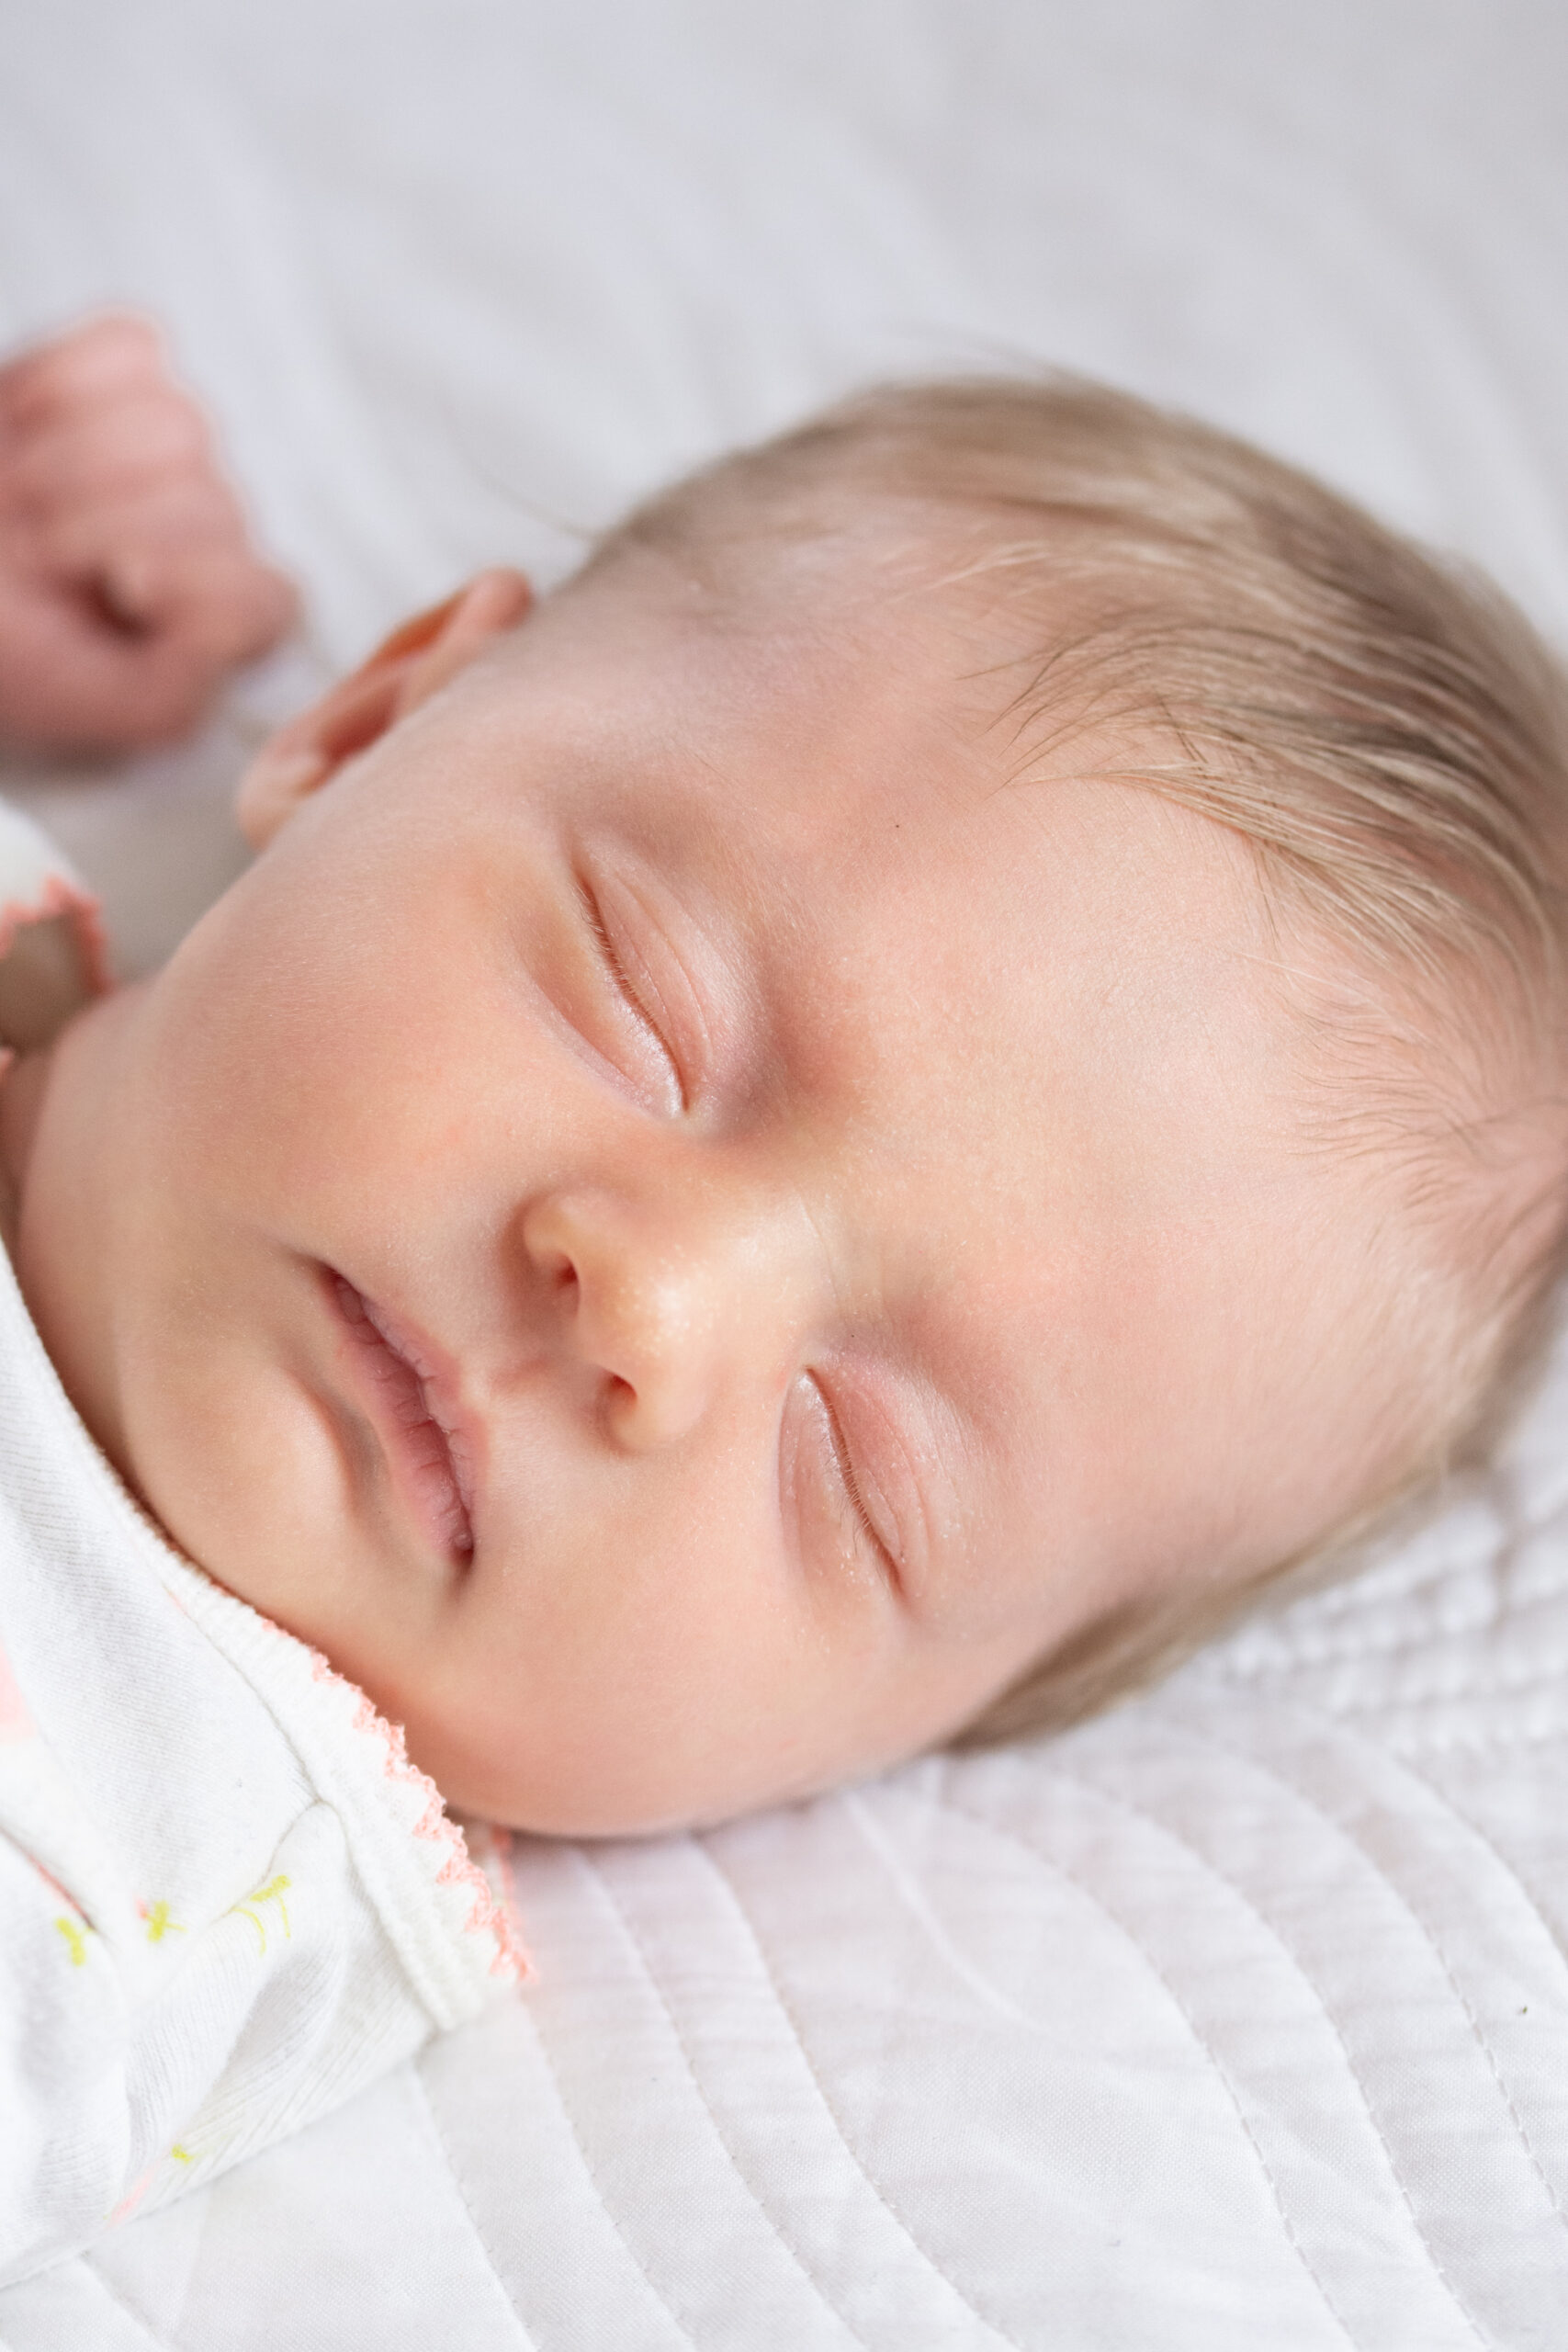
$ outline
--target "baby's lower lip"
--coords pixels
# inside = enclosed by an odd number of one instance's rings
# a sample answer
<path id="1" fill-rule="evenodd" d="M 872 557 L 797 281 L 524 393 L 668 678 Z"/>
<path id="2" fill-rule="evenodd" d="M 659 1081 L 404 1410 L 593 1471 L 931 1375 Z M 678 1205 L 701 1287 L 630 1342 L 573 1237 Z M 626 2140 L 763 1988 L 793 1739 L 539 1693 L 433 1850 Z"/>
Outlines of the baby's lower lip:
<path id="1" fill-rule="evenodd" d="M 371 1302 L 334 1269 L 326 1268 L 328 1289 L 347 1344 L 355 1383 L 384 1452 L 393 1484 L 423 1533 L 448 1560 L 462 1566 L 473 1555 L 474 1541 L 469 1507 L 454 1452 L 452 1435 L 434 1408 L 425 1378 L 399 1342 L 399 1335 Z"/>

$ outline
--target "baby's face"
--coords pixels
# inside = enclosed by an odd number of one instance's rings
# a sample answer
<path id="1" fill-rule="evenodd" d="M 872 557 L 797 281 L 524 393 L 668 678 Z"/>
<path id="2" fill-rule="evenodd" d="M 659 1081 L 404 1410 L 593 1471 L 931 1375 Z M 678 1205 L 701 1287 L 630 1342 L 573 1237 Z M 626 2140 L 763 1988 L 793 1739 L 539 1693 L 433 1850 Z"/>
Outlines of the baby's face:
<path id="1" fill-rule="evenodd" d="M 311 796 L 155 981 L 86 1015 L 59 1051 L 27 1181 L 19 1260 L 45 1338 L 90 1426 L 176 1542 L 225 1584 L 315 1645 L 408 1728 L 411 1751 L 460 1806 L 542 1831 L 618 1832 L 713 1817 L 884 1763 L 955 1728 L 1050 1645 L 1119 1600 L 1244 1574 L 1304 1540 L 1344 1502 L 1358 1473 L 1335 1374 L 1357 1315 L 1356 1218 L 1299 1143 L 1256 885 L 1226 835 L 1140 791 L 1076 778 L 1000 786 L 1001 745 L 952 684 L 962 659 L 935 614 L 801 600 L 719 627 L 629 566 L 543 609 Z"/>

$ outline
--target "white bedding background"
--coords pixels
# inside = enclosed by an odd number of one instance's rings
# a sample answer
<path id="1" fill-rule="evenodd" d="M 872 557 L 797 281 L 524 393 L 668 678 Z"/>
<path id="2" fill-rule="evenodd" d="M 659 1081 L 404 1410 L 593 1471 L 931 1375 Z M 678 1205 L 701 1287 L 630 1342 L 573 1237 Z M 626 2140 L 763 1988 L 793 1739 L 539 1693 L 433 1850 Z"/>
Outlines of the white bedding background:
<path id="1" fill-rule="evenodd" d="M 1500 1462 L 1359 1580 L 1256 1625 L 1152 1696 L 1055 1745 L 921 1765 L 816 1805 L 659 1847 L 525 1849 L 517 1887 L 542 1980 L 518 2006 L 443 2043 L 310 2132 L 0 2301 L 9 2352 L 276 2352 L 998 2347 L 1214 2352 L 1568 2347 L 1568 1360 Z M 1238 425 L 1494 570 L 1568 640 L 1568 12 L 1545 0 L 0 0 L 0 340 L 17 340 L 111 298 L 152 306 L 214 410 L 263 533 L 309 586 L 310 639 L 243 688 L 202 744 L 120 775 L 8 774 L 107 892 L 128 967 L 148 963 L 237 862 L 220 789 L 256 729 L 410 606 L 497 556 L 558 573 L 581 533 L 664 473 L 874 372 L 1050 358 L 1097 370 Z"/>

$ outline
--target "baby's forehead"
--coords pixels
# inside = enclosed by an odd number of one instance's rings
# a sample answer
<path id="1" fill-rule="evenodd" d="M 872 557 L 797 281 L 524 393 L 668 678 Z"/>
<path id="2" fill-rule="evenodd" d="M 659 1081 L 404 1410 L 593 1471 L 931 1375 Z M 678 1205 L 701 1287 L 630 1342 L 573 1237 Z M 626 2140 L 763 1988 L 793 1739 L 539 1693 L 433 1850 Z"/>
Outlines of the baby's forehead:
<path id="1" fill-rule="evenodd" d="M 890 1159 L 946 1159 L 1014 1214 L 1038 1186 L 1048 1146 L 1061 1190 L 1104 1184 L 1124 1199 L 1178 1182 L 1176 1151 L 1161 1146 L 1156 1117 L 1206 1114 L 1251 1130 L 1280 1091 L 1280 1025 L 1269 978 L 1276 949 L 1252 859 L 1229 833 L 1152 793 L 1072 765 L 1014 779 L 980 731 L 950 720 L 942 685 L 924 701 L 918 684 L 896 670 L 796 672 L 787 644 L 761 676 L 738 664 L 717 704 L 678 694 L 669 733 L 640 744 L 649 766 L 621 775 L 619 797 L 644 858 L 712 913 L 750 990 L 768 1006 L 780 1066 L 804 1072 Z"/>
<path id="2" fill-rule="evenodd" d="M 584 790 L 615 804 L 652 857 L 694 865 L 716 888 L 741 889 L 755 914 L 773 905 L 798 937 L 833 945 L 847 975 L 907 938 L 924 960 L 897 981 L 910 1001 L 998 996 L 997 1017 L 971 1040 L 976 1051 L 1027 1034 L 1030 1001 L 1072 983 L 1078 992 L 1075 1026 L 1102 1034 L 1113 1018 L 1165 1030 L 1170 968 L 1219 958 L 1229 967 L 1224 996 L 1256 985 L 1278 951 L 1252 854 L 1231 832 L 1149 789 L 1144 779 L 1168 750 L 1131 729 L 1092 725 L 1065 704 L 1055 737 L 1019 748 L 1005 721 L 1017 680 L 975 663 L 976 644 L 925 572 L 881 571 L 886 537 L 768 546 L 714 576 L 692 576 L 682 561 L 636 548 L 562 595 L 520 633 L 513 658 L 533 680 L 525 724 L 557 729 L 582 756 Z M 580 783 L 569 758 L 558 772 L 569 796 Z"/>

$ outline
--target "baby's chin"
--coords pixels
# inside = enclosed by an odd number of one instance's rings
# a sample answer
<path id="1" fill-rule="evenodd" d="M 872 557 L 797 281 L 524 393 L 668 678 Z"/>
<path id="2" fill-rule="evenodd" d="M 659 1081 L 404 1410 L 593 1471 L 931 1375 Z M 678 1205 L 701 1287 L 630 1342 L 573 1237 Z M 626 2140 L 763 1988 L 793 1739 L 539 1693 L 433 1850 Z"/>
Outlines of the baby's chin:
<path id="1" fill-rule="evenodd" d="M 652 1736 L 639 1747 L 618 1737 L 597 1749 L 590 1740 L 543 1742 L 532 1758 L 513 1753 L 486 1756 L 423 1714 L 417 1705 L 404 1711 L 403 1726 L 410 1758 L 433 1780 L 448 1808 L 459 1819 L 480 1821 L 526 1836 L 601 1841 L 701 1833 L 750 1815 L 804 1803 L 907 1760 L 935 1741 L 909 1739 L 875 1757 L 835 1740 L 830 1755 L 707 1757 L 675 1765 Z M 397 1702 L 384 1710 L 397 1719 Z"/>

